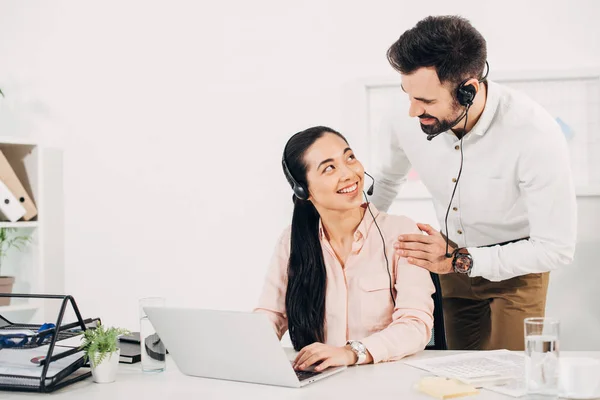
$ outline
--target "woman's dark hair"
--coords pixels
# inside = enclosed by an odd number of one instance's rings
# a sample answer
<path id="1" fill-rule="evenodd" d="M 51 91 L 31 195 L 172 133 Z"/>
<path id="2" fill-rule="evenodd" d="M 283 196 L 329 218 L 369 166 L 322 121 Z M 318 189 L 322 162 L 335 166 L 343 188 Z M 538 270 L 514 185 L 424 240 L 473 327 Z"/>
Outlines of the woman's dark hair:
<path id="1" fill-rule="evenodd" d="M 325 342 L 325 313 L 326 271 L 319 234 L 319 215 L 313 204 L 308 200 L 300 200 L 294 196 L 294 208 L 291 229 L 290 255 L 288 266 L 288 278 L 285 304 L 288 322 L 288 329 L 294 349 L 298 351 L 307 345 L 317 342 Z M 294 135 L 288 142 L 284 150 L 284 160 L 291 175 L 295 181 L 308 189 L 307 178 L 307 167 L 304 157 L 305 153 L 316 141 L 327 133 L 332 133 L 337 135 L 347 142 L 343 135 L 330 128 L 322 126 L 317 126 L 305 130 Z"/>
<path id="2" fill-rule="evenodd" d="M 413 28 L 404 32 L 400 37 L 387 51 L 387 58 L 394 69 L 403 74 L 409 75 L 422 67 L 435 67 L 440 83 L 450 82 L 456 85 L 468 78 L 478 78 L 482 77 L 487 57 L 486 42 L 482 35 L 472 26 L 468 20 L 458 16 L 430 16 L 418 22 Z"/>

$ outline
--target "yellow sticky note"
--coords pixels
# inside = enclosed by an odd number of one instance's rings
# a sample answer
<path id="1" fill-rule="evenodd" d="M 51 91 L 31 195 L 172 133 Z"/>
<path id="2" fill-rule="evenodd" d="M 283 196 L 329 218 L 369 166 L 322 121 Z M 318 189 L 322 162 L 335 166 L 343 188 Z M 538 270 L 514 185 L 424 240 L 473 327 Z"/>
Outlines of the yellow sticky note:
<path id="1" fill-rule="evenodd" d="M 417 385 L 418 390 L 429 395 L 442 400 L 477 394 L 479 393 L 479 390 L 472 386 L 461 382 L 457 380 L 443 377 L 437 377 L 431 376 L 429 377 L 425 377 L 420 380 Z"/>

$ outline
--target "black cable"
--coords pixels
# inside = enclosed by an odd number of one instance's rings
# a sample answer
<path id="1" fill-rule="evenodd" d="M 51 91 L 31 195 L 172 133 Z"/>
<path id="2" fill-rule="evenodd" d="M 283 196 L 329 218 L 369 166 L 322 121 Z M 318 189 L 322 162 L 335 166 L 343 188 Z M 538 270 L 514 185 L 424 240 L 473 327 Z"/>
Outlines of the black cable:
<path id="1" fill-rule="evenodd" d="M 371 209 L 370 208 L 370 204 L 368 201 L 366 193 L 363 190 L 363 194 L 367 203 L 367 207 L 369 211 L 378 230 L 382 240 L 384 257 L 385 257 L 386 264 L 389 280 L 389 285 L 390 295 L 395 308 L 396 304 L 392 289 L 392 280 L 390 271 L 389 266 L 389 262 L 387 256 L 384 236 L 383 235 L 378 225 L 375 217 Z"/>
<path id="2" fill-rule="evenodd" d="M 446 246 L 445 255 L 448 259 L 453 255 L 448 253 L 449 246 L 448 225 L 447 221 L 449 213 L 452 203 L 457 187 L 462 172 L 463 164 L 463 139 L 466 134 L 466 130 L 468 119 L 468 112 L 471 105 L 466 105 L 465 120 L 462 136 L 461 134 L 460 141 L 461 161 L 459 170 L 450 201 L 447 210 L 445 218 L 446 242 Z"/>

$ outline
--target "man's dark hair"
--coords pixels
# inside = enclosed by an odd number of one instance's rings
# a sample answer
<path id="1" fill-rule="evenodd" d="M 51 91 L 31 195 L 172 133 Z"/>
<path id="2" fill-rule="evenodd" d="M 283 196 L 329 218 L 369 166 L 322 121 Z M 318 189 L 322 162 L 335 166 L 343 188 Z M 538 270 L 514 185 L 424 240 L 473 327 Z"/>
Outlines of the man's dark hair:
<path id="1" fill-rule="evenodd" d="M 416 26 L 404 32 L 400 37 L 387 51 L 387 57 L 393 68 L 403 74 L 409 75 L 422 67 L 435 67 L 440 83 L 450 82 L 457 84 L 468 78 L 482 78 L 487 57 L 486 42 L 482 35 L 472 26 L 468 20 L 458 16 L 430 16 L 418 22 Z"/>

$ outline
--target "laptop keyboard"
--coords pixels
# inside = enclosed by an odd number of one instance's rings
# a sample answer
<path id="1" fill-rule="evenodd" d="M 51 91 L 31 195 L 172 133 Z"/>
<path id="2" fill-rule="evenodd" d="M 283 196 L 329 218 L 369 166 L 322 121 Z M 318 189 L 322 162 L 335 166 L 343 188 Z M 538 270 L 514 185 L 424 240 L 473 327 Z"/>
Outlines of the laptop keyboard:
<path id="1" fill-rule="evenodd" d="M 295 372 L 298 378 L 301 382 L 305 380 L 315 376 L 321 374 L 321 372 L 307 371 L 301 371 L 295 370 Z"/>

